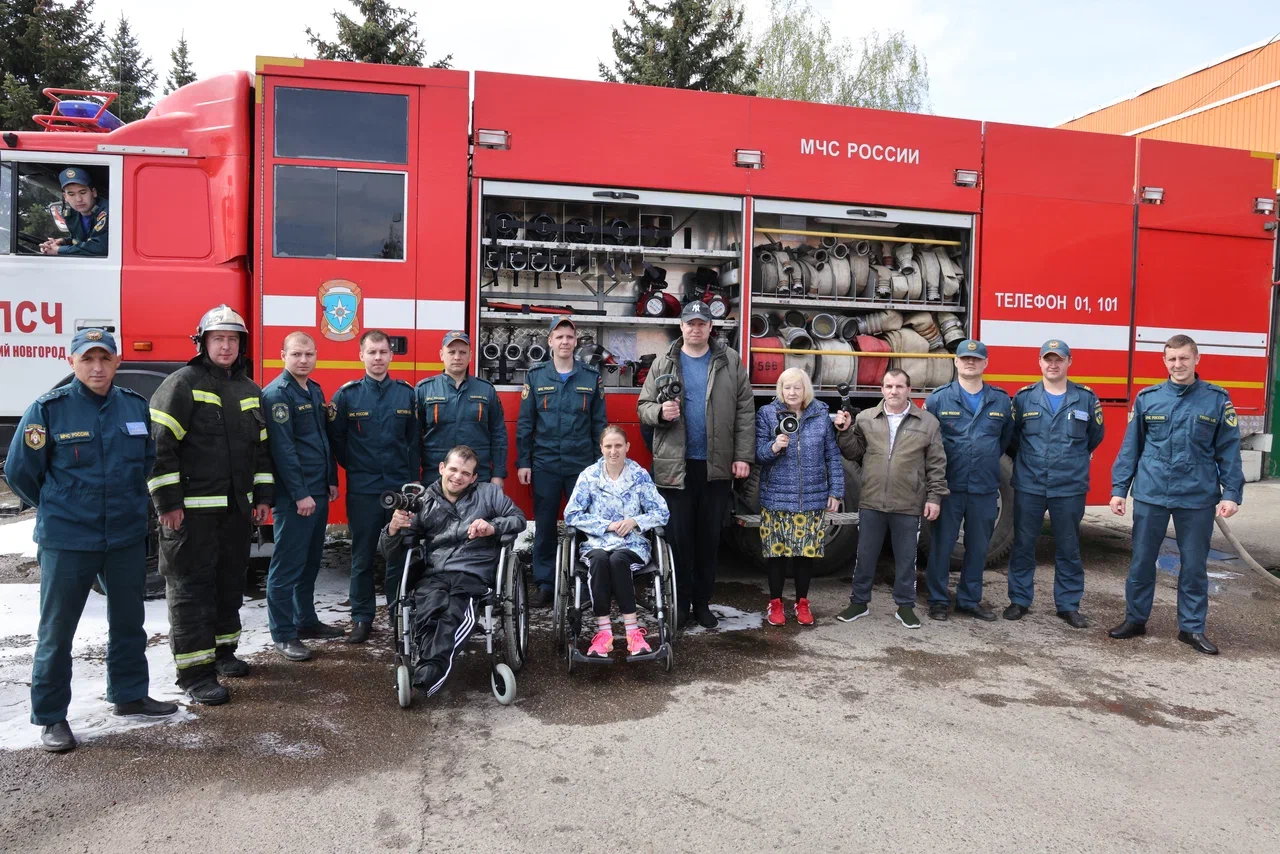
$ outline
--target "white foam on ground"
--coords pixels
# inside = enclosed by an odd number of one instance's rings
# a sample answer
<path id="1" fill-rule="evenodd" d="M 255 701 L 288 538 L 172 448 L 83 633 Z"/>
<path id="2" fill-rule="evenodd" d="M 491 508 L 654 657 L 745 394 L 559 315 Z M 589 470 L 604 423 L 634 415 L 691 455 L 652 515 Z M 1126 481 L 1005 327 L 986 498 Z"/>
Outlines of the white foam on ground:
<path id="1" fill-rule="evenodd" d="M 36 545 L 33 540 L 36 517 L 33 517 L 16 521 L 8 524 L 0 525 L 0 555 L 16 555 L 33 559 L 36 555 Z"/>
<path id="2" fill-rule="evenodd" d="M 695 635 L 713 631 L 736 631 L 758 629 L 764 625 L 764 613 L 742 611 L 729 606 L 712 603 L 709 608 L 719 619 L 719 625 L 717 629 L 709 630 L 692 623 L 684 630 L 684 634 Z"/>
<path id="3" fill-rule="evenodd" d="M 175 684 L 176 671 L 168 641 L 169 624 L 164 600 L 146 601 L 144 627 L 150 641 L 146 652 L 150 679 L 150 697 L 180 703 L 179 714 L 166 719 L 132 720 L 115 717 L 106 699 L 106 668 L 107 620 L 106 597 L 91 592 L 73 642 L 72 696 L 67 719 L 77 739 L 83 741 L 142 726 L 177 725 L 198 717 L 186 708 L 185 697 Z M 38 747 L 40 728 L 30 723 L 30 682 L 39 618 L 39 586 L 32 584 L 0 584 L 0 751 Z M 348 567 L 323 567 L 317 580 L 315 600 L 318 616 L 326 623 L 349 620 L 349 607 L 341 604 L 348 596 Z M 246 600 L 241 610 L 242 631 L 237 654 L 243 657 L 271 648 L 265 600 Z M 267 751 L 290 755 L 286 745 L 266 745 Z M 19 526 L 17 522 L 0 530 Z M 298 746 L 305 755 L 307 746 Z"/>

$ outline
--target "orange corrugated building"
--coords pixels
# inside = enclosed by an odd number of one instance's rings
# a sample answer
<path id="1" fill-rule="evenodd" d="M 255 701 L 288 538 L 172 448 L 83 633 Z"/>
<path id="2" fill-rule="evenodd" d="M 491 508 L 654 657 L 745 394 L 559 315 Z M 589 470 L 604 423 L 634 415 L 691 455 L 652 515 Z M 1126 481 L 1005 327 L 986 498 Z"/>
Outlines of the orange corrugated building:
<path id="1" fill-rule="evenodd" d="M 1059 127 L 1274 153 L 1280 152 L 1280 38 L 1258 43 L 1198 67 L 1182 75 L 1068 120 Z"/>

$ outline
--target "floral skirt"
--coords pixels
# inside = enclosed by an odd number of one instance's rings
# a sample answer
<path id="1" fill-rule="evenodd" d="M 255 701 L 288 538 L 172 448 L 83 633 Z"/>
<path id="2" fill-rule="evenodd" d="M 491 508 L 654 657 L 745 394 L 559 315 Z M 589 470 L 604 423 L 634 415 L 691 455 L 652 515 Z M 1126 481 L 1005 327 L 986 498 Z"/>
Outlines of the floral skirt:
<path id="1" fill-rule="evenodd" d="M 798 557 L 821 558 L 824 554 L 825 527 L 823 523 L 824 510 L 795 512 L 762 508 L 759 529 L 764 557 Z"/>

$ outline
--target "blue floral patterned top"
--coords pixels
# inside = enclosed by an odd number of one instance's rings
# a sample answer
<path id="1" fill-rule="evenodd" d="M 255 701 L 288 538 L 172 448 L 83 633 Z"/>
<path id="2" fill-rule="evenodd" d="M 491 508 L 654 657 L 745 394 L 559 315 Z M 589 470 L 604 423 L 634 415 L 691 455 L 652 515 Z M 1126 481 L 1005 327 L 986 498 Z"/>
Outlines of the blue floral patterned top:
<path id="1" fill-rule="evenodd" d="M 650 545 L 644 533 L 667 523 L 669 518 L 668 508 L 647 471 L 635 462 L 628 459 L 618 480 L 609 479 L 604 459 L 599 459 L 580 474 L 564 513 L 565 523 L 583 532 L 587 536 L 581 546 L 582 554 L 598 549 L 609 551 L 629 548 L 647 565 L 650 558 Z M 629 518 L 634 519 L 638 527 L 625 537 L 607 530 L 608 524 Z"/>

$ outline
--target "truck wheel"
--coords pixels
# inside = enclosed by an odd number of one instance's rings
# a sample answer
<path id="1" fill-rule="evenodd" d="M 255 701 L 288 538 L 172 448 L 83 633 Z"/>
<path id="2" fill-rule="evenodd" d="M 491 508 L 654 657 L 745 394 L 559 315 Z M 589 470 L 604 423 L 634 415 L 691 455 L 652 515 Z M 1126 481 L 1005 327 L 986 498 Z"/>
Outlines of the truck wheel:
<path id="1" fill-rule="evenodd" d="M 1013 489 L 1011 483 L 1013 464 L 1008 455 L 1001 458 L 1001 481 L 999 495 L 999 509 L 995 527 L 988 547 L 985 564 L 987 568 L 1007 568 L 1007 560 L 1011 550 L 1014 532 L 1013 517 Z M 931 547 L 930 538 L 930 524 L 926 523 L 922 526 L 920 539 L 919 564 L 923 568 L 926 564 Z M 963 557 L 963 533 L 952 551 L 951 562 L 951 569 L 956 572 L 961 568 Z"/>
<path id="2" fill-rule="evenodd" d="M 851 572 L 857 555 L 858 536 L 857 525 L 828 526 L 824 549 L 824 557 L 814 562 L 813 577 L 825 576 L 840 572 Z M 730 524 L 726 537 L 734 549 L 751 565 L 763 571 L 764 562 L 758 529 Z M 737 486 L 734 497 L 735 513 L 759 513 L 759 467 L 753 465 L 751 475 Z M 860 466 L 847 460 L 842 460 L 845 477 L 845 509 L 857 509 L 860 493 L 861 481 Z"/>

